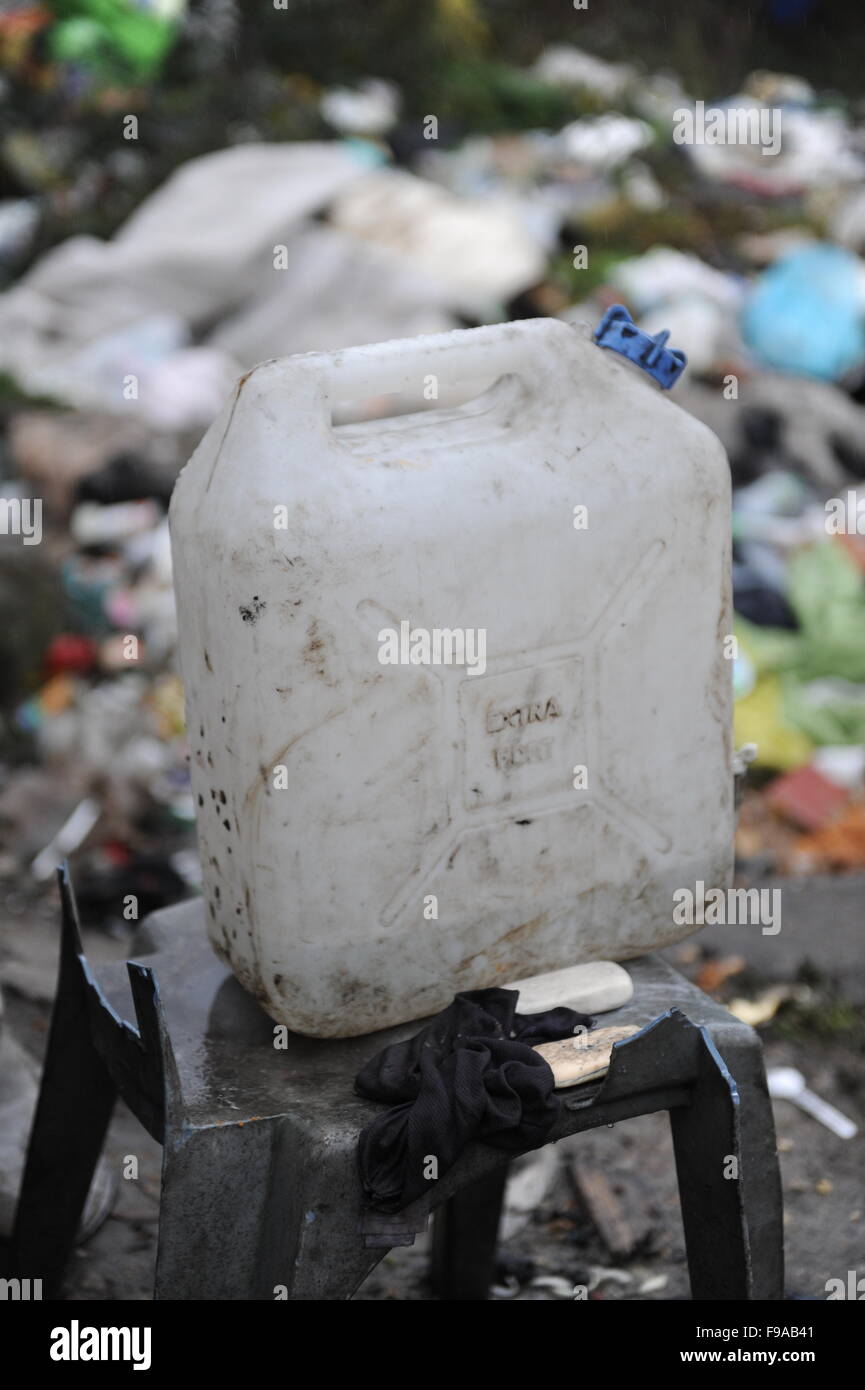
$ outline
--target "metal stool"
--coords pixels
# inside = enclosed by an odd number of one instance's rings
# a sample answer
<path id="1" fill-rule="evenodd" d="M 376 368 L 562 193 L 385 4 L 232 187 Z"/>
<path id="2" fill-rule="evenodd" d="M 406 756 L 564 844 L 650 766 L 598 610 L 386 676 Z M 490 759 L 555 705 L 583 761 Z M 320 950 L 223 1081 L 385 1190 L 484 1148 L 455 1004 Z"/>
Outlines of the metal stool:
<path id="1" fill-rule="evenodd" d="M 104 968 L 97 981 L 82 951 L 73 896 L 66 873 L 61 875 L 63 918 L 58 992 L 13 1239 L 11 1267 L 19 1277 L 42 1278 L 46 1298 L 57 1296 L 117 1093 L 163 1147 L 163 1177 L 155 1297 L 164 1300 L 336 1300 L 349 1298 L 390 1247 L 411 1243 L 435 1208 L 433 1269 L 435 1293 L 446 1299 L 484 1299 L 491 1280 L 508 1155 L 474 1143 L 429 1194 L 393 1218 L 363 1211 L 355 1155 L 358 1133 L 379 1107 L 354 1095 L 353 1077 L 371 1053 L 418 1030 L 417 1022 L 361 1038 L 319 1041 L 289 1034 L 285 1050 L 274 1048 L 274 1025 L 209 948 L 200 900 L 157 912 L 143 922 L 135 946 L 148 963 Z M 782 1208 L 771 1106 L 758 1036 L 656 956 L 628 962 L 636 990 L 631 1004 L 604 1017 L 604 1024 L 638 1024 L 643 1032 L 616 1047 L 606 1078 L 562 1092 L 561 1116 L 549 1141 L 658 1110 L 670 1111 L 692 1293 L 696 1300 L 775 1300 L 783 1297 Z M 732 1155 L 738 1160 L 738 1179 L 726 1177 Z"/>

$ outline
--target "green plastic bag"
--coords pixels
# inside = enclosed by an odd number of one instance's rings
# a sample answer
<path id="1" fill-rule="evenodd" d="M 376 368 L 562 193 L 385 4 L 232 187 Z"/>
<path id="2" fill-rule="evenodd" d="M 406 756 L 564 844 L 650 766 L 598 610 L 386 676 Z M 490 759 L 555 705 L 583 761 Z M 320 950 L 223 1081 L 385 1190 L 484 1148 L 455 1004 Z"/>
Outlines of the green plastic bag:
<path id="1" fill-rule="evenodd" d="M 58 21 L 49 33 L 49 50 L 55 62 L 73 63 L 89 70 L 95 78 L 103 81 L 124 80 L 147 82 L 156 77 L 167 53 L 177 37 L 185 6 L 185 0 L 153 0 L 149 3 L 138 0 L 48 0 L 49 7 L 57 16 Z"/>
<path id="2" fill-rule="evenodd" d="M 865 585 L 858 567 L 840 545 L 828 540 L 803 549 L 792 557 L 788 573 L 788 599 L 800 624 L 800 631 L 759 627 L 737 616 L 734 631 L 757 674 L 757 698 L 749 694 L 736 704 L 736 738 L 761 744 L 758 759 L 763 765 L 789 767 L 806 760 L 809 745 L 865 744 Z"/>

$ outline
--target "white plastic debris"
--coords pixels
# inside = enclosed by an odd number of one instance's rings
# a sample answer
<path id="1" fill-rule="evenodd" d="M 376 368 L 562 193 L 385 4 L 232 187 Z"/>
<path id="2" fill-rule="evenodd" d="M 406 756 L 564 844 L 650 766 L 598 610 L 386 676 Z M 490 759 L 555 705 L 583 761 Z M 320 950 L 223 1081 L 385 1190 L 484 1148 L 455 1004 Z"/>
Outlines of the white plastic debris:
<path id="1" fill-rule="evenodd" d="M 108 506 L 87 502 L 81 503 L 73 512 L 70 524 L 71 535 L 78 545 L 85 546 L 114 543 L 143 532 L 150 532 L 157 526 L 162 515 L 161 509 L 153 499 L 145 499 L 140 501 L 113 504 Z"/>
<path id="2" fill-rule="evenodd" d="M 152 365 L 144 374 L 140 382 L 140 398 L 145 400 L 149 422 L 155 429 L 170 431 L 206 427 L 215 416 L 234 385 L 237 375 L 237 364 L 232 358 L 210 346 L 195 346 L 178 350 Z"/>
<path id="3" fill-rule="evenodd" d="M 137 209 L 110 243 L 86 236 L 71 237 L 45 255 L 19 283 L 0 298 L 0 364 L 24 389 L 84 407 L 142 418 L 159 428 L 201 426 L 221 403 L 241 368 L 226 355 L 191 347 L 192 334 L 199 324 L 217 319 L 274 284 L 276 248 L 287 243 L 302 221 L 327 204 L 339 190 L 368 175 L 369 161 L 353 146 L 336 142 L 245 144 L 201 157 L 182 166 Z"/>
<path id="4" fill-rule="evenodd" d="M 667 70 L 641 78 L 632 88 L 629 94 L 630 104 L 636 113 L 656 125 L 672 128 L 676 111 L 690 104 L 690 99 L 676 74 Z"/>
<path id="5" fill-rule="evenodd" d="M 624 172 L 622 179 L 622 189 L 628 201 L 635 207 L 648 212 L 660 210 L 666 200 L 666 194 L 647 164 L 640 160 L 632 160 Z"/>
<path id="6" fill-rule="evenodd" d="M 636 316 L 643 330 L 653 335 L 662 330 L 670 331 L 670 341 L 686 354 L 691 373 L 706 372 L 738 344 L 737 319 L 743 296 L 743 287 L 737 279 L 706 264 L 696 256 L 666 247 L 657 247 L 641 256 L 624 260 L 614 267 L 612 281 Z"/>
<path id="7" fill-rule="evenodd" d="M 485 308 L 492 302 L 501 302 L 541 280 L 545 272 L 546 258 L 540 245 L 529 233 L 513 202 L 500 197 L 461 199 L 402 170 L 382 169 L 353 184 L 336 197 L 331 213 L 332 224 L 346 232 L 386 247 L 449 288 L 454 306 L 473 312 Z"/>
<path id="8" fill-rule="evenodd" d="M 328 89 L 323 95 L 320 102 L 320 110 L 323 117 L 333 128 L 346 135 L 381 136 L 391 129 L 398 117 L 400 102 L 399 90 L 392 84 L 378 79 L 370 79 L 361 83 L 355 88 L 336 87 Z"/>
<path id="9" fill-rule="evenodd" d="M 533 1278 L 529 1284 L 529 1288 L 543 1291 L 547 1293 L 553 1298 L 570 1300 L 574 1298 L 574 1283 L 563 1276 L 551 1275 L 544 1275 Z"/>
<path id="10" fill-rule="evenodd" d="M 354 346 L 362 343 L 439 332 L 458 326 L 447 285 L 414 267 L 396 252 L 319 223 L 296 234 L 286 247 L 284 268 L 269 277 L 257 294 L 216 328 L 208 343 L 247 369 L 260 361 L 301 352 Z"/>
<path id="11" fill-rule="evenodd" d="M 732 760 L 732 769 L 734 777 L 744 777 L 750 764 L 754 762 L 758 753 L 758 747 L 754 742 L 743 744 L 740 748 L 734 750 Z"/>
<path id="12" fill-rule="evenodd" d="M 615 266 L 612 277 L 615 285 L 626 297 L 633 313 L 641 314 L 675 299 L 686 297 L 701 297 L 730 313 L 738 312 L 743 296 L 743 287 L 735 278 L 708 265 L 693 254 L 682 252 L 669 247 L 659 246 L 641 256 L 623 260 Z"/>
<path id="13" fill-rule="evenodd" d="M 796 75 L 760 69 L 749 74 L 743 85 L 746 92 L 764 103 L 784 106 L 791 105 L 806 107 L 813 105 L 815 97 L 814 89 L 806 80 Z"/>
<path id="14" fill-rule="evenodd" d="M 671 341 L 685 354 L 692 374 L 706 374 L 723 356 L 728 323 L 727 316 L 717 303 L 698 295 L 681 296 L 639 318 L 639 328 L 653 336 L 664 330 L 669 332 Z"/>
<path id="15" fill-rule="evenodd" d="M 560 145 L 568 157 L 582 164 L 599 169 L 612 169 L 623 163 L 639 151 L 648 147 L 654 139 L 652 128 L 643 120 L 614 113 L 582 118 L 565 126 L 559 134 Z"/>
<path id="16" fill-rule="evenodd" d="M 505 1191 L 500 1240 L 507 1241 L 526 1225 L 540 1205 L 559 1171 L 559 1157 L 555 1147 L 547 1146 L 516 1159 L 511 1166 Z"/>
<path id="17" fill-rule="evenodd" d="M 557 134 L 544 131 L 523 132 L 470 137 L 454 150 L 427 150 L 418 157 L 418 173 L 462 197 L 506 197 L 531 237 L 549 253 L 556 253 L 561 225 L 566 218 L 578 219 L 590 209 L 610 203 L 616 194 L 604 170 L 590 170 L 571 159 Z M 636 160 L 630 163 L 622 176 L 625 195 L 635 205 L 647 206 L 659 191 L 647 166 Z"/>
<path id="18" fill-rule="evenodd" d="M 519 1281 L 514 1275 L 507 1275 L 502 1282 L 492 1285 L 490 1289 L 490 1299 L 499 1300 L 514 1299 L 520 1292 L 521 1286 Z"/>
<path id="19" fill-rule="evenodd" d="M 773 1099 L 788 1099 L 842 1139 L 852 1139 L 858 1132 L 858 1126 L 834 1107 L 818 1096 L 808 1088 L 803 1075 L 797 1069 L 790 1067 L 777 1067 L 768 1069 L 767 1076 L 769 1092 Z"/>
<path id="20" fill-rule="evenodd" d="M 96 799 L 88 797 L 79 803 L 49 843 L 34 859 L 31 866 L 32 875 L 38 881 L 43 882 L 50 878 L 62 863 L 64 859 L 82 844 L 99 819 L 101 812 L 100 804 Z"/>
<path id="21" fill-rule="evenodd" d="M 534 76 L 553 85 L 585 90 L 609 102 L 614 102 L 621 97 L 636 75 L 636 71 L 631 65 L 610 63 L 572 45 L 551 45 L 543 51 L 532 69 Z"/>
<path id="22" fill-rule="evenodd" d="M 40 209 L 38 200 L 33 198 L 3 200 L 0 204 L 0 265 L 13 261 L 27 249 L 33 237 L 40 218 Z"/>
<path id="23" fill-rule="evenodd" d="M 606 1282 L 612 1282 L 624 1286 L 634 1282 L 634 1275 L 626 1271 L 614 1267 L 590 1266 L 588 1274 L 588 1291 L 592 1292 Z"/>
<path id="24" fill-rule="evenodd" d="M 836 785 L 851 791 L 861 789 L 865 772 L 865 747 L 858 745 L 827 745 L 814 750 L 811 760 L 813 766 Z"/>
<path id="25" fill-rule="evenodd" d="M 657 1274 L 648 1276 L 638 1287 L 636 1292 L 639 1296 L 660 1292 L 667 1287 L 669 1280 L 669 1276 L 665 1274 Z"/>
<path id="26" fill-rule="evenodd" d="M 860 181 L 865 173 L 865 161 L 855 149 L 850 128 L 840 111 L 816 110 L 761 102 L 744 92 L 716 104 L 723 117 L 717 128 L 727 131 L 745 127 L 754 133 L 754 139 L 729 138 L 719 143 L 686 141 L 683 145 L 699 171 L 707 178 L 733 183 L 752 191 L 778 197 L 820 187 L 832 187 Z M 761 122 L 764 134 L 759 136 Z"/>

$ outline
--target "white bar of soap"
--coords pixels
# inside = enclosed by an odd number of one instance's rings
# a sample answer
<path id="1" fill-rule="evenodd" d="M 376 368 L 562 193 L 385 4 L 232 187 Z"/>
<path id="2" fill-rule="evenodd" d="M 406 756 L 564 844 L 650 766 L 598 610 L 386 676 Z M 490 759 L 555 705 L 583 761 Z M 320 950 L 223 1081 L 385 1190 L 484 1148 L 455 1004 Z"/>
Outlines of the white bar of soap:
<path id="1" fill-rule="evenodd" d="M 609 961 L 593 961 L 538 975 L 509 984 L 504 987 L 520 991 L 517 1012 L 524 1014 L 540 1013 L 558 1007 L 567 1007 L 591 1015 L 607 1012 L 620 1007 L 629 1002 L 633 995 L 633 983 L 626 970 L 619 964 Z"/>

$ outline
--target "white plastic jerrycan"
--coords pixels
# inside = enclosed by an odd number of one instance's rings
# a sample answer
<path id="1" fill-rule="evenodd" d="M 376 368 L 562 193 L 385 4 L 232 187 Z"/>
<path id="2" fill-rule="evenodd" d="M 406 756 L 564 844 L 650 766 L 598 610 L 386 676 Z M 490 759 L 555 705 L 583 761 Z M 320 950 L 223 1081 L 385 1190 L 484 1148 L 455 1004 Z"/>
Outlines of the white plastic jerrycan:
<path id="1" fill-rule="evenodd" d="M 562 322 L 546 318 L 267 362 L 247 374 L 182 473 L 170 509 L 182 663 L 209 928 L 214 947 L 272 1017 L 299 1032 L 319 1037 L 357 1035 L 438 1011 L 459 991 L 498 984 L 591 959 L 623 959 L 679 939 L 695 928 L 675 914 L 675 891 L 725 886 L 732 863 L 731 676 L 724 640 L 729 631 L 729 472 L 721 445 L 706 428 L 671 402 L 640 370 Z M 460 406 L 334 427 L 331 413 L 343 401 L 402 391 L 432 394 L 492 381 L 496 384 Z"/>

